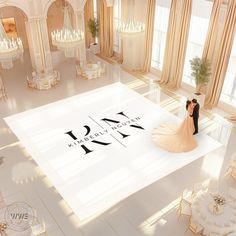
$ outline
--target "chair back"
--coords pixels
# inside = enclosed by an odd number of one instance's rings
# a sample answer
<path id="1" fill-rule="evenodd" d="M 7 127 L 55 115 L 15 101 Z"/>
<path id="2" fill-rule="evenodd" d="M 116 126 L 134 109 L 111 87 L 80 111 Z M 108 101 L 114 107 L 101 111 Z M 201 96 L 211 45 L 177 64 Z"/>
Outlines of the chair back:
<path id="1" fill-rule="evenodd" d="M 236 189 L 231 187 L 230 187 L 228 191 L 228 193 L 229 197 L 236 200 Z"/>
<path id="2" fill-rule="evenodd" d="M 41 222 L 37 222 L 37 223 L 31 226 L 31 230 L 32 232 L 31 236 L 41 236 L 46 235 L 46 229 L 45 222 L 39 223 Z"/>
<path id="3" fill-rule="evenodd" d="M 189 219 L 189 223 L 188 228 L 189 230 L 196 234 L 197 233 L 201 232 L 203 230 L 202 226 L 201 226 L 193 221 L 191 216 Z"/>
<path id="4" fill-rule="evenodd" d="M 195 183 L 193 187 L 193 190 L 192 195 L 195 196 L 201 189 L 202 191 L 203 186 L 202 188 L 202 183 Z"/>

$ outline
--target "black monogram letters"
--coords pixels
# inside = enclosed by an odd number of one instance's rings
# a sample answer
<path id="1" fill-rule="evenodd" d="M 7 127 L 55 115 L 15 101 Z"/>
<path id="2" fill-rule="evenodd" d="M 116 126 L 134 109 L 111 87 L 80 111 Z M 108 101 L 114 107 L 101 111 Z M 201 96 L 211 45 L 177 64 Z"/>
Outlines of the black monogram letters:
<path id="1" fill-rule="evenodd" d="M 74 141 L 70 143 L 69 142 L 68 147 L 80 146 L 84 151 L 85 155 L 89 153 L 93 152 L 98 145 L 105 146 L 109 145 L 116 141 L 120 143 L 122 142 L 113 136 L 117 132 L 120 136 L 121 140 L 122 140 L 131 136 L 130 131 L 128 133 L 124 133 L 123 129 L 129 127 L 137 129 L 144 130 L 144 128 L 135 122 L 140 121 L 140 117 L 132 118 L 132 119 L 127 116 L 122 110 L 121 112 L 117 113 L 118 118 L 117 119 L 105 118 L 99 120 L 105 123 L 100 123 L 100 124 L 90 117 L 92 121 L 97 125 L 99 126 L 98 130 L 100 130 L 93 133 L 92 134 L 91 128 L 88 124 L 83 126 L 85 129 L 85 133 L 83 137 L 78 138 L 76 133 L 71 130 L 64 133 L 67 135 Z M 107 129 L 103 128 L 104 125 L 109 127 Z M 119 116 L 123 117 L 123 119 L 119 120 Z M 104 137 L 106 141 L 104 141 L 103 141 L 102 137 Z M 122 133 L 120 130 L 122 127 Z M 96 144 L 95 146 L 92 144 Z"/>

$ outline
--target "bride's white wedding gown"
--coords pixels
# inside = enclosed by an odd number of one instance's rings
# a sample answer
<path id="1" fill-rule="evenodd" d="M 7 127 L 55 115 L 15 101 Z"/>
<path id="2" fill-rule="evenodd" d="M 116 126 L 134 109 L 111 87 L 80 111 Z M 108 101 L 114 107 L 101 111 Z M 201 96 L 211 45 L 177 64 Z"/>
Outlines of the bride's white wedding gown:
<path id="1" fill-rule="evenodd" d="M 195 131 L 194 126 L 193 119 L 190 115 L 192 114 L 192 109 L 194 109 L 190 106 L 189 105 L 186 118 L 183 121 L 180 126 L 176 126 L 167 124 L 163 124 L 153 130 L 152 137 L 153 140 L 156 145 L 161 148 L 167 151 L 172 152 L 178 153 L 181 152 L 187 152 L 192 150 L 197 147 L 197 143 L 193 135 L 194 129 Z"/>

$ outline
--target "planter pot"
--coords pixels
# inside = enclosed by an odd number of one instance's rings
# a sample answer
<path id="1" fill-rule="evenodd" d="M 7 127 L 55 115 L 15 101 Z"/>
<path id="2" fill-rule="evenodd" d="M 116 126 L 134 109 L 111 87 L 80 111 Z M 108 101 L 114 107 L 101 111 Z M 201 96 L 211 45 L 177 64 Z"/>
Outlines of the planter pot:
<path id="1" fill-rule="evenodd" d="M 98 44 L 90 44 L 90 51 L 94 54 L 100 53 L 100 45 Z"/>
<path id="2" fill-rule="evenodd" d="M 199 104 L 201 109 L 204 105 L 205 99 L 205 94 L 200 94 L 192 93 L 191 95 L 192 99 L 197 99 L 197 100 Z"/>

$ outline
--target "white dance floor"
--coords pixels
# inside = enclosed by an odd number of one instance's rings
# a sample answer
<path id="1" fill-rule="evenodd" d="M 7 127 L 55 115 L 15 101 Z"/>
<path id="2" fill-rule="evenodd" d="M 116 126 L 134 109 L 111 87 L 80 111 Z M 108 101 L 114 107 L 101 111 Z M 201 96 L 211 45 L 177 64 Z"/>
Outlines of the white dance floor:
<path id="1" fill-rule="evenodd" d="M 196 136 L 199 146 L 193 151 L 186 153 L 169 153 L 156 147 L 151 140 L 151 133 L 154 127 L 162 123 L 180 123 L 179 119 L 134 91 L 119 83 L 115 83 L 80 95 L 75 96 L 5 118 L 6 122 L 47 176 L 64 199 L 81 220 L 96 216 L 125 198 L 163 177 L 212 151 L 222 145 L 203 133 Z"/>

